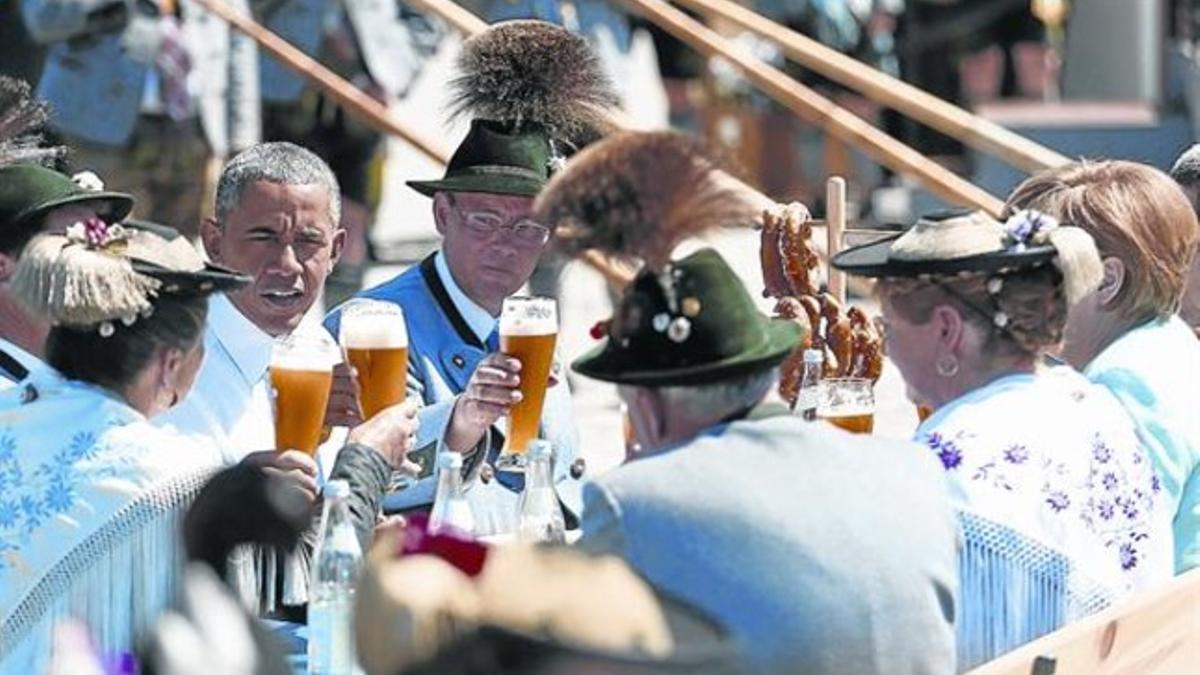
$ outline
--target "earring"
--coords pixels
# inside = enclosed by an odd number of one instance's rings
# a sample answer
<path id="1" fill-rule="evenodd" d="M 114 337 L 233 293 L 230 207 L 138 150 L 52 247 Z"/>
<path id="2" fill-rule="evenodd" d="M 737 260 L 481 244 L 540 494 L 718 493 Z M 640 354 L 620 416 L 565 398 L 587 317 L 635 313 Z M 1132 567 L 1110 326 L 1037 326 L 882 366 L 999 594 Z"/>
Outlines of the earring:
<path id="1" fill-rule="evenodd" d="M 171 399 L 168 408 L 173 408 L 179 403 L 180 397 L 177 391 L 171 391 Z"/>
<path id="2" fill-rule="evenodd" d="M 945 378 L 952 378 L 959 372 L 959 363 L 957 358 L 952 355 L 946 355 L 938 358 L 935 364 L 935 368 L 938 374 Z"/>

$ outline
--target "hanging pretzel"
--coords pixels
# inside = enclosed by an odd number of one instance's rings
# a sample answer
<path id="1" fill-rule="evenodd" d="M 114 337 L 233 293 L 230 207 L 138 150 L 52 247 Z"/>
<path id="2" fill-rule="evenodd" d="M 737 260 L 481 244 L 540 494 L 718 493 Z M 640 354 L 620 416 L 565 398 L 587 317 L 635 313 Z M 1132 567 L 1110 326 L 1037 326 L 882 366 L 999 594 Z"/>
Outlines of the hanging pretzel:
<path id="1" fill-rule="evenodd" d="M 844 308 L 833 295 L 819 290 L 815 278 L 819 258 L 812 242 L 812 229 L 807 209 L 797 202 L 764 212 L 760 243 L 760 262 L 763 266 L 764 296 L 778 299 L 774 313 L 777 318 L 796 321 L 804 326 L 806 338 L 781 366 L 780 394 L 790 403 L 797 397 L 802 372 L 803 351 L 810 348 L 823 350 L 824 356 L 823 377 L 861 377 L 876 381 L 883 370 L 883 344 L 880 331 L 861 309 L 854 307 Z"/>

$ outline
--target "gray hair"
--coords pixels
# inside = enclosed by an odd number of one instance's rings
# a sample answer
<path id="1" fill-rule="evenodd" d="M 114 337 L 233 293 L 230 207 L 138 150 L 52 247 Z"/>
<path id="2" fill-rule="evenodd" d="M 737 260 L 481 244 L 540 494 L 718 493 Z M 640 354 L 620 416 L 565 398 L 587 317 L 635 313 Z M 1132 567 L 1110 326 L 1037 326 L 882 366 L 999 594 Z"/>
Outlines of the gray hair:
<path id="1" fill-rule="evenodd" d="M 1200 143 L 1193 145 L 1179 156 L 1170 171 L 1171 178 L 1180 185 L 1186 187 L 1192 187 L 1200 184 Z"/>
<path id="2" fill-rule="evenodd" d="M 710 384 L 687 386 L 670 386 L 657 389 L 668 408 L 678 410 L 691 417 L 715 416 L 721 418 L 756 405 L 765 397 L 778 378 L 779 372 L 777 367 L 737 378 Z"/>
<path id="3" fill-rule="evenodd" d="M 216 217 L 219 222 L 224 222 L 230 212 L 239 204 L 246 186 L 254 182 L 263 181 L 281 185 L 322 185 L 327 188 L 329 196 L 329 214 L 332 226 L 336 229 L 340 223 L 341 207 L 341 196 L 336 177 L 326 162 L 309 150 L 289 142 L 269 142 L 255 145 L 237 155 L 225 165 L 219 180 L 216 195 Z"/>

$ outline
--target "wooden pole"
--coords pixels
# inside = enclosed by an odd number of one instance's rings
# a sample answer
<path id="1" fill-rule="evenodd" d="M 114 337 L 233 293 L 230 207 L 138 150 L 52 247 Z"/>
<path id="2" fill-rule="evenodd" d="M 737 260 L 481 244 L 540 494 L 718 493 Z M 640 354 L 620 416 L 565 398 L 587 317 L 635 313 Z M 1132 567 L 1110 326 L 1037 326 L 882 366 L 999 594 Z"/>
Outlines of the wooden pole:
<path id="1" fill-rule="evenodd" d="M 828 178 L 826 185 L 826 212 L 827 260 L 831 260 L 843 247 L 843 239 L 846 228 L 847 207 L 846 202 L 846 181 L 840 175 Z M 827 264 L 828 270 L 827 276 L 829 291 L 843 306 L 846 302 L 846 274 L 833 268 L 832 264 Z"/>
<path id="2" fill-rule="evenodd" d="M 335 100 L 340 106 L 381 132 L 400 137 L 434 161 L 445 165 L 450 155 L 448 150 L 439 143 L 391 117 L 385 106 L 264 27 L 252 18 L 234 10 L 221 0 L 195 0 L 198 4 L 252 39 L 265 51 L 274 56 L 291 69 L 307 78 L 312 84 Z"/>
<path id="3" fill-rule="evenodd" d="M 819 74 L 862 94 L 871 100 L 896 110 L 926 125 L 973 147 L 993 153 L 1013 166 L 1032 173 L 1069 163 L 1068 157 L 874 68 L 762 16 L 729 0 L 672 0 L 677 4 L 729 22 L 766 38 L 780 45 L 787 57 Z"/>
<path id="4" fill-rule="evenodd" d="M 1002 201 L 883 132 L 851 112 L 839 106 L 780 71 L 745 53 L 726 39 L 661 0 L 622 0 L 626 4 L 680 40 L 708 57 L 721 56 L 766 93 L 809 122 L 823 129 L 826 133 L 864 151 L 879 163 L 899 173 L 915 176 L 934 194 L 954 205 L 970 205 L 998 218 L 1003 206 Z"/>

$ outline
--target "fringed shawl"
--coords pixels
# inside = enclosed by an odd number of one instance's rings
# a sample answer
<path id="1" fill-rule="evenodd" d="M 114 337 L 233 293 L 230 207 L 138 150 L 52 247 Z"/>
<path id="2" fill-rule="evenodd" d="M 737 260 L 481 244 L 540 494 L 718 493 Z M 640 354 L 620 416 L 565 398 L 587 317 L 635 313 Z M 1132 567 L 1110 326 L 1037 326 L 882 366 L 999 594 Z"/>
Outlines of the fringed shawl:
<path id="1" fill-rule="evenodd" d="M 153 427 L 137 412 L 99 388 L 45 374 L 36 377 L 37 399 L 24 404 L 16 389 L 0 394 L 0 650 L 3 672 L 40 672 L 48 656 L 55 622 L 70 615 L 84 620 L 100 648 L 109 652 L 129 649 L 134 638 L 171 602 L 183 561 L 179 543 L 179 518 L 216 464 L 217 456 L 210 448 L 169 431 Z"/>

